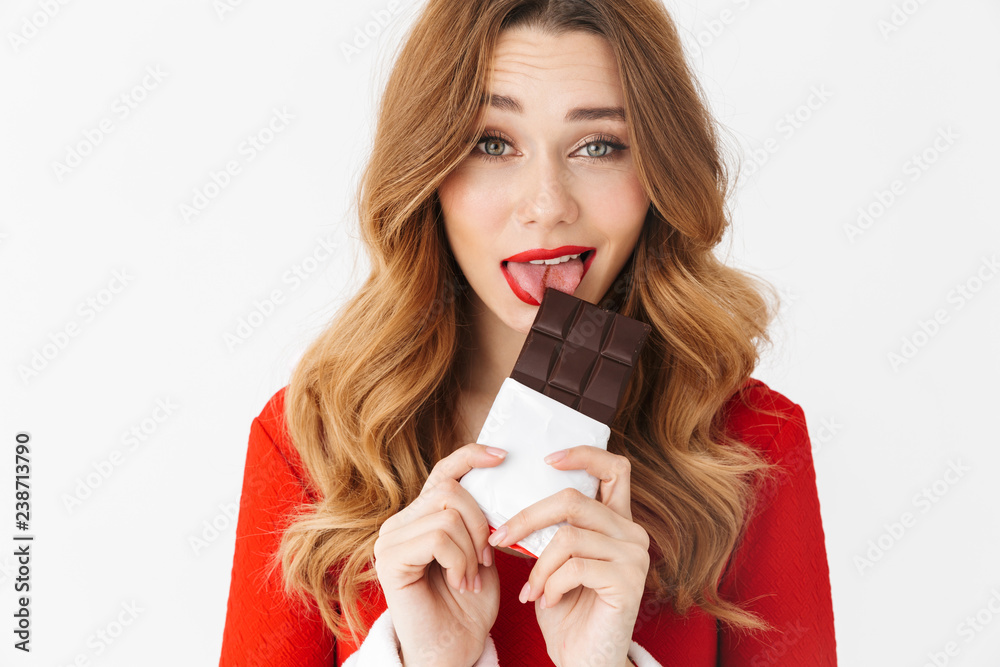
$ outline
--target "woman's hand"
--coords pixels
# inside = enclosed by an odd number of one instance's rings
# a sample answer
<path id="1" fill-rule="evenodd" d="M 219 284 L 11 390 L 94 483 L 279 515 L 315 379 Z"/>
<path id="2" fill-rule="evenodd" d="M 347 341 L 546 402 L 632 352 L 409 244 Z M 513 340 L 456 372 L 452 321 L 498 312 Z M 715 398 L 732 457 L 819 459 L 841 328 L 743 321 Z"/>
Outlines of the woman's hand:
<path id="1" fill-rule="evenodd" d="M 526 599 L 522 590 L 522 601 L 533 600 L 538 623 L 546 642 L 548 654 L 558 667 L 585 665 L 616 667 L 625 665 L 649 567 L 649 537 L 645 530 L 631 519 L 630 496 L 630 463 L 628 459 L 596 447 L 584 445 L 567 449 L 565 457 L 551 465 L 559 470 L 583 469 L 601 480 L 599 502 L 571 488 L 552 495 L 518 512 L 506 523 L 507 535 L 495 542 L 499 529 L 489 539 L 494 546 L 509 546 L 536 530 L 564 521 L 570 524 L 559 528 L 534 565 L 527 583 L 530 588 Z"/>
<path id="2" fill-rule="evenodd" d="M 488 521 L 474 499 L 457 481 L 471 469 L 497 466 L 503 459 L 489 453 L 484 445 L 469 443 L 436 463 L 417 499 L 382 524 L 374 547 L 375 567 L 401 648 L 403 664 L 407 667 L 434 665 L 466 667 L 475 663 L 485 648 L 488 634 L 498 615 L 500 592 L 492 548 L 488 545 L 489 529 Z"/>

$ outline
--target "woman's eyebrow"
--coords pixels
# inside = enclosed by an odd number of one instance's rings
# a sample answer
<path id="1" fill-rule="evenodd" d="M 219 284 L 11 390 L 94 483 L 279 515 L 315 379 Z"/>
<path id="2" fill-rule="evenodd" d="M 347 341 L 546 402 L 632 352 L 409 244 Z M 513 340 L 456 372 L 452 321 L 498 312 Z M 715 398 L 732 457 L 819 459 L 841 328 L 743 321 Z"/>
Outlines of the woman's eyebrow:
<path id="1" fill-rule="evenodd" d="M 578 108 L 568 111 L 564 119 L 569 122 L 600 120 L 614 120 L 624 123 L 626 122 L 623 108 L 619 106 L 612 107 Z M 525 110 L 519 100 L 512 97 L 490 93 L 492 94 L 482 96 L 480 104 L 491 106 L 499 110 L 522 115 Z"/>

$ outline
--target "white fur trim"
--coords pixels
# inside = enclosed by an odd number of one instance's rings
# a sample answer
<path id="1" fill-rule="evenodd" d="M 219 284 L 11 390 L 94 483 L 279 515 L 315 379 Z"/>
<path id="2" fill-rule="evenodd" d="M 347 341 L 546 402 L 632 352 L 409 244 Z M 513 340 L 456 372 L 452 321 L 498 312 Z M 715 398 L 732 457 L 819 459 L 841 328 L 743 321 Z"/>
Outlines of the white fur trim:
<path id="1" fill-rule="evenodd" d="M 633 640 L 628 653 L 628 657 L 634 661 L 637 667 L 662 667 L 662 665 L 654 658 L 641 646 Z"/>
<path id="2" fill-rule="evenodd" d="M 473 667 L 499 667 L 498 657 L 494 642 L 491 635 L 488 634 L 485 649 Z"/>
<path id="3" fill-rule="evenodd" d="M 361 646 L 345 661 L 344 667 L 402 667 L 400 655 L 400 644 L 387 608 L 380 617 L 374 622 Z M 488 635 L 484 651 L 473 667 L 499 667 L 496 649 L 492 637 Z"/>
<path id="4" fill-rule="evenodd" d="M 402 667 L 399 641 L 392 624 L 388 609 L 383 613 L 372 625 L 365 639 L 359 647 L 344 663 L 344 667 Z"/>

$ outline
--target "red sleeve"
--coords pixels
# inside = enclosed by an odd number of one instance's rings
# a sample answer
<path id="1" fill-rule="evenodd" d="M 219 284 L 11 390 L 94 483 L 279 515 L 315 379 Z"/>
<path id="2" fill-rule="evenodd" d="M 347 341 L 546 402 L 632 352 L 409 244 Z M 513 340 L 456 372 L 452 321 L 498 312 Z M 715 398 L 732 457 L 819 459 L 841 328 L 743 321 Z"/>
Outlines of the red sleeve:
<path id="1" fill-rule="evenodd" d="M 766 416 L 745 417 L 744 432 L 761 447 L 766 458 L 780 465 L 776 479 L 763 489 L 758 509 L 747 525 L 745 536 L 735 551 L 719 588 L 722 598 L 734 601 L 768 621 L 777 630 L 767 633 L 748 633 L 720 624 L 718 667 L 796 666 L 832 667 L 836 665 L 835 633 L 829 572 L 810 441 L 802 407 L 763 387 L 766 408 L 784 411 L 785 419 Z"/>
<path id="2" fill-rule="evenodd" d="M 268 559 L 277 549 L 285 519 L 296 505 L 308 501 L 307 492 L 286 454 L 275 442 L 275 433 L 282 444 L 281 398 L 280 391 L 251 426 L 239 511 L 234 557 L 220 662 L 221 667 L 326 667 L 336 664 L 336 648 L 333 634 L 326 628 L 318 612 L 284 595 L 280 567 L 267 579 Z"/>

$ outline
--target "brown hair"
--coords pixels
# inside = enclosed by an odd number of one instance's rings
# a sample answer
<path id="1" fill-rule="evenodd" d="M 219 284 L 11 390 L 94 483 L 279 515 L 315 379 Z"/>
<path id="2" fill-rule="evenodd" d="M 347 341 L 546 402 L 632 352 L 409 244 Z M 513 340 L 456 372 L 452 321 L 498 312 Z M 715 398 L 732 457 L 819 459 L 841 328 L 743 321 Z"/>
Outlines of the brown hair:
<path id="1" fill-rule="evenodd" d="M 608 451 L 627 455 L 631 462 L 633 519 L 648 532 L 654 554 L 645 586 L 681 614 L 694 605 L 737 628 L 769 629 L 767 622 L 718 596 L 718 582 L 750 516 L 758 489 L 770 467 L 755 450 L 726 433 L 721 407 L 743 385 L 758 362 L 758 346 L 770 342 L 766 332 L 777 297 L 768 284 L 723 263 L 712 253 L 730 223 L 726 206 L 729 181 L 716 129 L 668 12 L 655 0 L 429 0 L 406 38 L 381 100 L 373 148 L 356 195 L 361 238 L 371 257 L 370 275 L 329 326 L 308 348 L 291 377 L 285 398 L 287 430 L 321 499 L 293 516 L 272 565 L 282 567 L 287 593 L 316 602 L 325 622 L 340 640 L 344 621 L 356 641 L 368 634 L 355 608 L 362 586 L 377 581 L 372 550 L 381 524 L 416 498 L 432 467 L 456 443 L 455 402 L 459 392 L 455 360 L 467 341 L 466 299 L 470 289 L 448 248 L 435 188 L 476 146 L 481 134 L 480 101 L 489 91 L 492 56 L 500 32 L 517 27 L 535 27 L 553 36 L 578 29 L 605 37 L 616 54 L 636 169 L 652 202 L 635 251 L 600 304 L 653 326 L 613 426 Z"/>

